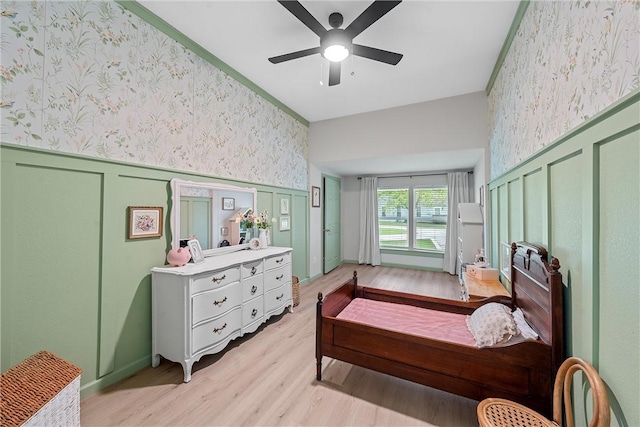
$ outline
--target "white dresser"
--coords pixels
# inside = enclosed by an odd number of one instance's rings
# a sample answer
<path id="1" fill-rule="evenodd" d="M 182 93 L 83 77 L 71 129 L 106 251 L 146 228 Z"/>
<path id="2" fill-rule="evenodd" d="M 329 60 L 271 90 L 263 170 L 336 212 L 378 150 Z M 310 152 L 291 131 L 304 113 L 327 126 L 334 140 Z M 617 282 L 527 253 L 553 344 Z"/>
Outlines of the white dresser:
<path id="1" fill-rule="evenodd" d="M 192 367 L 203 355 L 221 352 L 231 340 L 254 331 L 271 316 L 282 313 L 287 307 L 292 312 L 291 265 L 291 248 L 270 247 L 265 249 L 240 251 L 206 258 L 204 262 L 178 267 L 157 267 L 152 269 L 152 366 L 157 367 L 160 362 L 160 356 L 183 365 L 185 383 L 190 381 Z"/>

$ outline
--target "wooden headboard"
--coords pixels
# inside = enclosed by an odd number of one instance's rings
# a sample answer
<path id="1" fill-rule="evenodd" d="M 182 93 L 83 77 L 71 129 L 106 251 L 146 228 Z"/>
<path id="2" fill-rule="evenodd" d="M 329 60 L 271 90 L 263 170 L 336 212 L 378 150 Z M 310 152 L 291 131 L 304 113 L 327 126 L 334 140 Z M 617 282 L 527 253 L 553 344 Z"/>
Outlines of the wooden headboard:
<path id="1" fill-rule="evenodd" d="M 541 339 L 551 345 L 553 350 L 553 366 L 556 371 L 564 359 L 564 342 L 563 287 L 559 261 L 554 257 L 549 264 L 547 250 L 543 247 L 525 242 L 518 242 L 511 245 L 511 272 L 512 294 L 514 305 L 521 308 L 526 318 L 538 333 Z"/>

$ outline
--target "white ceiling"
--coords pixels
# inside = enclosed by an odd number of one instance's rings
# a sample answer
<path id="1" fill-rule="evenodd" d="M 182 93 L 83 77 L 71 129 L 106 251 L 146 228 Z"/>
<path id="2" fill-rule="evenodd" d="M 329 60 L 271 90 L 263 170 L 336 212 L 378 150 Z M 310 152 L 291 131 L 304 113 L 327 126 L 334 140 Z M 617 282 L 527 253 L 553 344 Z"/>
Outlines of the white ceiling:
<path id="1" fill-rule="evenodd" d="M 518 0 L 485 1 L 481 0 L 460 1 L 452 0 L 405 0 L 355 38 L 355 43 L 404 54 L 402 60 L 395 66 L 353 56 L 342 62 L 341 84 L 331 87 L 327 86 L 328 62 L 318 54 L 278 64 L 271 64 L 266 58 L 318 46 L 319 38 L 286 9 L 274 0 L 244 1 L 198 1 L 138 0 L 138 2 L 310 122 L 318 121 L 439 99 L 484 90 L 509 30 L 519 4 Z M 301 4 L 322 24 L 329 29 L 328 16 L 333 12 L 340 12 L 344 17 L 344 29 L 370 5 L 372 1 L 318 1 L 302 0 Z M 447 165 L 440 164 L 439 169 L 446 169 Z M 386 159 L 387 170 L 390 160 Z"/>

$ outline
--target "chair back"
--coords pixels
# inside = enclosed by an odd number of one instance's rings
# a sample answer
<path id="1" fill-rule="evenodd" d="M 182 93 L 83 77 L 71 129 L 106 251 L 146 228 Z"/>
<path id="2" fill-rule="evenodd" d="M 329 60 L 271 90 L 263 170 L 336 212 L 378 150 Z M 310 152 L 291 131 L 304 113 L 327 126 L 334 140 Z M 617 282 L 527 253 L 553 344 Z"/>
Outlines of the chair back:
<path id="1" fill-rule="evenodd" d="M 589 363 L 577 357 L 570 357 L 564 361 L 558 370 L 554 385 L 553 402 L 553 421 L 560 426 L 562 425 L 562 414 L 564 409 L 567 427 L 574 427 L 573 415 L 571 401 L 571 387 L 573 376 L 576 372 L 581 370 L 589 381 L 593 397 L 593 412 L 589 427 L 610 427 L 610 408 L 605 386 L 601 378 L 593 366 Z"/>

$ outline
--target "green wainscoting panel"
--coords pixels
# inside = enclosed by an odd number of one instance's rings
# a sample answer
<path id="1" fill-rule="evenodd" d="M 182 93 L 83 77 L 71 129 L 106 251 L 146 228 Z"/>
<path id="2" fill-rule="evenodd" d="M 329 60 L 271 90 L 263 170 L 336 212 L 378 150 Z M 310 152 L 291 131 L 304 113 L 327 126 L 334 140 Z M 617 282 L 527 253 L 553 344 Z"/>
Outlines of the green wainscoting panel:
<path id="1" fill-rule="evenodd" d="M 550 195 L 550 230 L 551 241 L 548 246 L 552 248 L 553 254 L 561 263 L 566 298 L 576 304 L 567 305 L 565 314 L 567 351 L 570 354 L 578 354 L 592 361 L 591 351 L 593 332 L 591 321 L 591 313 L 593 289 L 592 275 L 585 272 L 582 264 L 583 254 L 583 217 L 582 200 L 586 191 L 592 188 L 590 180 L 585 180 L 584 166 L 585 156 L 580 152 L 551 163 L 549 167 Z M 584 413 L 582 400 L 575 402 L 577 411 Z"/>
<path id="2" fill-rule="evenodd" d="M 294 194 L 292 197 L 292 209 L 293 215 L 291 221 L 291 227 L 292 247 L 301 248 L 293 252 L 292 259 L 292 267 L 293 275 L 297 276 L 301 279 L 309 276 L 309 253 L 308 248 L 309 234 L 308 219 L 309 199 L 307 194 Z"/>
<path id="3" fill-rule="evenodd" d="M 498 237 L 500 242 L 505 242 L 509 243 L 510 241 L 508 230 L 509 230 L 509 202 L 507 185 L 503 183 L 498 189 L 499 211 Z M 495 256 L 489 259 L 497 259 Z"/>
<path id="4" fill-rule="evenodd" d="M 294 248 L 294 271 L 301 281 L 308 280 L 308 195 L 306 191 L 278 188 L 172 171 L 8 145 L 1 145 L 1 223 L 2 227 L 1 254 L 1 367 L 3 372 L 41 349 L 52 351 L 83 369 L 81 391 L 84 397 L 151 365 L 151 267 L 165 264 L 166 254 L 171 246 L 170 226 L 171 192 L 169 183 L 172 178 L 250 186 L 258 188 L 258 207 L 274 216 L 275 195 L 289 199 L 292 230 L 278 236 L 278 223 L 274 228 L 276 241 Z M 163 237 L 128 240 L 128 206 L 158 206 L 164 209 Z"/>
<path id="5" fill-rule="evenodd" d="M 93 378 L 97 376 L 99 319 L 101 238 L 101 198 L 102 176 L 96 173 L 22 164 L 6 164 L 3 158 L 3 167 L 9 168 L 12 180 L 2 180 L 3 214 L 11 218 L 11 224 L 3 223 L 3 242 L 2 261 L 3 269 L 11 271 L 2 283 L 3 322 L 2 339 L 3 354 L 2 367 L 3 371 L 41 350 L 48 350 L 83 368 L 83 377 Z M 8 183 L 14 187 L 9 191 Z"/>
<path id="6" fill-rule="evenodd" d="M 545 189 L 541 169 L 537 169 L 523 176 L 523 201 L 524 205 L 523 209 L 524 223 L 524 237 L 525 241 L 533 243 L 538 242 L 542 242 L 542 207 L 543 197 L 545 193 Z"/>
<path id="7" fill-rule="evenodd" d="M 507 243 L 523 240 L 522 221 L 522 179 L 516 179 L 507 183 L 508 198 L 509 202 L 508 215 L 508 239 Z M 494 262 L 492 266 L 497 267 L 498 264 Z"/>
<path id="8" fill-rule="evenodd" d="M 525 240 L 545 246 L 560 261 L 565 287 L 566 329 L 566 354 L 582 357 L 594 364 L 608 387 L 612 413 L 612 425 L 639 426 L 640 422 L 638 379 L 640 375 L 640 361 L 637 356 L 640 343 L 638 302 L 640 298 L 640 111 L 640 91 L 636 91 L 559 139 L 503 175 L 490 182 L 489 189 L 492 196 L 492 228 L 489 260 L 497 256 L 497 243 L 504 237 L 505 225 L 504 216 L 508 215 L 510 224 L 518 220 L 518 211 L 523 218 Z M 586 425 L 591 403 L 589 387 L 577 382 L 574 392 L 576 425 Z M 521 208 L 511 192 L 506 202 L 505 186 L 518 179 L 522 180 Z"/>
<path id="9" fill-rule="evenodd" d="M 637 425 L 640 418 L 639 406 L 640 398 L 638 383 L 640 376 L 640 359 L 638 355 L 640 339 L 640 318 L 638 306 L 640 299 L 640 264 L 639 260 L 640 228 L 640 131 L 636 131 L 599 146 L 599 187 L 599 225 L 598 229 L 599 243 L 599 296 L 599 349 L 599 370 L 611 390 L 616 406 L 624 409 L 624 419 L 614 416 L 613 425 Z"/>

